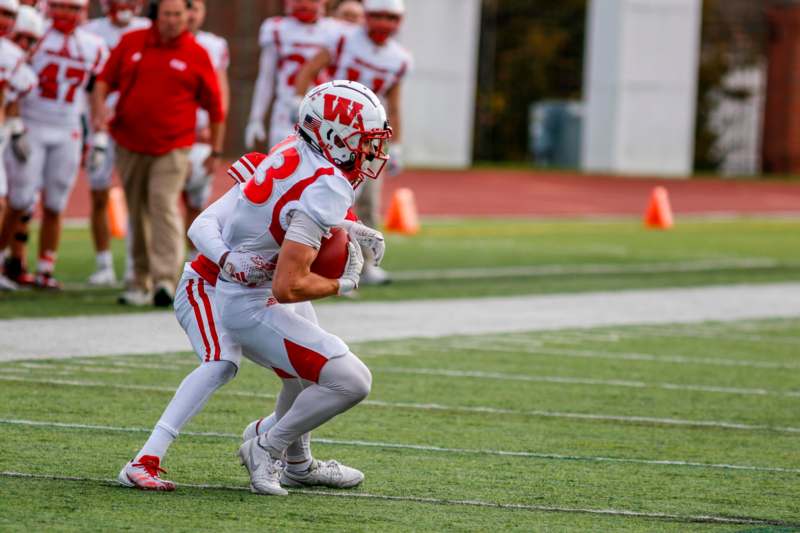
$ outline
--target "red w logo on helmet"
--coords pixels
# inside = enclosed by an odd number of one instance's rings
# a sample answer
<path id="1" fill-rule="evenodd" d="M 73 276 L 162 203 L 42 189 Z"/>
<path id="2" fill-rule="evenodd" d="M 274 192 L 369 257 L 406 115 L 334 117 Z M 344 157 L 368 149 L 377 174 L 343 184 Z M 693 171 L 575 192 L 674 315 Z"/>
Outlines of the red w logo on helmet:
<path id="1" fill-rule="evenodd" d="M 323 118 L 328 121 L 337 121 L 346 126 L 351 126 L 355 118 L 356 128 L 363 129 L 363 123 L 361 115 L 363 104 L 332 94 L 324 94 L 324 103 Z"/>

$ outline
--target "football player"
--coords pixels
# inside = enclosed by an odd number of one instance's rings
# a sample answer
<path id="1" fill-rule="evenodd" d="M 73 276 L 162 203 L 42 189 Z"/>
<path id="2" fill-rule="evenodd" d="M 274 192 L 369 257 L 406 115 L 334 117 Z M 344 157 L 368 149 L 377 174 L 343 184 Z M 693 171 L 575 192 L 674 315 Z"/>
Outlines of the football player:
<path id="1" fill-rule="evenodd" d="M 394 132 L 391 157 L 388 170 L 393 176 L 402 170 L 401 90 L 403 81 L 411 66 L 411 56 L 393 37 L 399 29 L 404 13 L 403 0 L 363 0 L 367 20 L 362 27 L 346 30 L 304 65 L 297 76 L 295 102 L 299 102 L 306 91 L 313 83 L 314 78 L 329 68 L 333 70 L 333 78 L 361 82 L 372 89 L 385 104 Z M 375 180 L 367 183 L 359 193 L 355 212 L 368 226 L 375 227 L 379 224 L 381 181 Z M 363 284 L 384 284 L 390 281 L 389 273 L 367 261 L 362 278 Z"/>
<path id="2" fill-rule="evenodd" d="M 4 153 L 7 142 L 12 134 L 10 130 L 14 120 L 7 120 L 8 95 L 9 91 L 8 86 L 14 71 L 20 63 L 24 61 L 24 52 L 7 38 L 14 27 L 20 5 L 17 0 L 0 0 L 0 157 Z M 0 162 L 0 229 L 5 215 L 7 189 L 7 181 L 5 165 Z M 17 286 L 0 273 L 0 290 L 14 290 Z M 0 250 L 0 255 L 4 255 L 4 250 Z"/>
<path id="3" fill-rule="evenodd" d="M 30 154 L 14 153 L 22 165 L 19 172 L 10 176 L 9 213 L 14 226 L 12 232 L 24 240 L 28 220 L 39 193 L 42 193 L 44 211 L 39 246 L 39 258 L 36 277 L 28 275 L 24 260 L 24 246 L 13 250 L 6 263 L 6 275 L 19 283 L 32 284 L 39 288 L 58 289 L 60 285 L 53 276 L 61 232 L 62 214 L 78 174 L 81 156 L 81 116 L 84 94 L 91 79 L 102 68 L 109 51 L 101 39 L 79 28 L 86 11 L 88 0 L 49 0 L 48 4 L 51 26 L 32 56 L 31 64 L 39 79 L 38 88 L 21 100 L 21 115 L 25 124 L 30 150 Z"/>
<path id="4" fill-rule="evenodd" d="M 116 276 L 113 265 L 110 230 L 107 215 L 107 210 L 115 160 L 115 151 L 112 139 L 106 133 L 98 133 L 92 136 L 92 147 L 87 167 L 91 192 L 91 225 L 93 241 L 96 252 L 96 270 L 88 279 L 89 285 L 100 286 L 110 286 L 116 284 Z M 141 0 L 103 0 L 101 4 L 105 16 L 90 20 L 82 27 L 87 31 L 102 38 L 109 50 L 115 48 L 122 36 L 127 32 L 149 27 L 151 23 L 149 19 L 138 16 L 141 9 Z M 114 92 L 107 100 L 107 106 L 113 111 L 119 94 Z"/>
<path id="5" fill-rule="evenodd" d="M 120 484 L 155 490 L 174 490 L 174 484 L 160 478 L 162 457 L 182 427 L 203 406 L 214 391 L 235 376 L 242 354 L 264 367 L 275 371 L 284 382 L 273 414 L 250 424 L 245 430 L 239 457 L 250 473 L 252 491 L 265 494 L 287 494 L 282 486 L 324 486 L 341 488 L 355 486 L 363 480 L 363 473 L 335 462 L 314 460 L 310 451 L 309 431 L 356 404 L 368 394 L 372 378 L 368 370 L 340 339 L 320 329 L 310 300 L 351 291 L 357 286 L 362 261 L 359 247 L 349 243 L 347 264 L 341 279 L 327 279 L 309 272 L 324 233 L 336 225 L 346 228 L 352 240 L 370 247 L 379 261 L 384 249 L 382 234 L 354 221 L 349 210 L 356 186 L 366 177 L 376 178 L 388 158 L 383 147 L 391 135 L 381 103 L 366 87 L 348 82 L 331 82 L 312 92 L 302 109 L 304 118 L 298 133 L 278 145 L 269 156 L 248 153 L 227 171 L 238 184 L 200 215 L 190 229 L 190 236 L 203 254 L 186 267 L 175 302 L 176 314 L 203 364 L 184 380 L 144 447 L 119 475 Z M 270 221 L 269 231 L 263 232 L 263 218 Z"/>
<path id="6" fill-rule="evenodd" d="M 245 132 L 245 143 L 249 150 L 268 139 L 263 123 L 268 110 L 271 109 L 268 147 L 273 147 L 293 132 L 295 121 L 293 115 L 294 87 L 297 74 L 305 62 L 313 56 L 339 31 L 340 23 L 332 19 L 321 17 L 327 0 L 285 0 L 287 17 L 274 17 L 266 19 L 260 28 L 259 39 L 261 50 L 258 76 L 255 87 L 248 126 Z M 324 75 L 318 77 L 316 81 L 321 82 L 328 78 Z"/>
<path id="7" fill-rule="evenodd" d="M 334 17 L 338 20 L 357 26 L 363 24 L 365 17 L 363 4 L 356 0 L 344 0 L 338 4 L 334 12 Z"/>
<path id="8" fill-rule="evenodd" d="M 205 207 L 211 193 L 213 177 L 206 171 L 204 163 L 212 151 L 210 136 L 208 113 L 200 108 L 197 115 L 197 142 L 193 145 L 189 156 L 191 165 L 183 196 L 186 207 L 186 231 Z M 228 69 L 230 62 L 228 43 L 225 39 L 212 33 L 200 30 L 205 20 L 206 14 L 206 4 L 204 0 L 194 0 L 189 11 L 189 30 L 194 34 L 197 41 L 209 54 L 212 64 L 216 70 L 223 99 L 223 106 L 227 116 L 230 100 Z M 188 239 L 189 255 L 193 260 L 197 253 L 190 239 Z"/>
<path id="9" fill-rule="evenodd" d="M 9 243 L 13 224 L 10 219 L 6 224 L 4 213 L 6 204 L 7 186 L 7 176 L 19 172 L 19 163 L 14 155 L 24 158 L 29 152 L 29 146 L 25 132 L 25 127 L 20 115 L 19 100 L 24 97 L 37 86 L 38 80 L 36 74 L 27 62 L 33 50 L 44 33 L 44 20 L 38 12 L 29 6 L 20 5 L 13 31 L 10 36 L 10 40 L 17 48 L 10 46 L 5 38 L 0 38 L 0 72 L 0 78 L 6 78 L 4 95 L 5 107 L 0 104 L 0 114 L 5 113 L 6 123 L 4 133 L 0 130 L 0 144 L 4 144 L 4 137 L 11 147 L 3 152 L 0 164 L 0 242 Z M 14 290 L 17 284 L 0 274 L 0 290 Z M 24 251 L 24 243 L 21 236 L 19 241 L 15 240 L 11 242 L 12 249 Z M 7 244 L 2 244 L 0 251 L 0 265 L 4 264 L 6 257 L 5 248 Z"/>

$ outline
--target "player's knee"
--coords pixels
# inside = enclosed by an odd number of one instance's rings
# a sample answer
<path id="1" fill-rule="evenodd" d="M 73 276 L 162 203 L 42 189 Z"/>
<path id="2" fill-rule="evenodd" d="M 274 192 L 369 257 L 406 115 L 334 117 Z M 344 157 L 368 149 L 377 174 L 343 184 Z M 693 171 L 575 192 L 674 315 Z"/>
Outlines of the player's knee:
<path id="1" fill-rule="evenodd" d="M 372 384 L 372 376 L 370 370 L 356 357 L 351 354 L 347 356 L 351 361 L 347 382 L 347 392 L 349 397 L 356 403 L 363 401 L 370 393 Z"/>
<path id="2" fill-rule="evenodd" d="M 205 365 L 210 369 L 213 375 L 213 379 L 215 382 L 216 388 L 222 387 L 229 382 L 236 376 L 238 369 L 234 363 L 224 360 L 210 362 Z"/>

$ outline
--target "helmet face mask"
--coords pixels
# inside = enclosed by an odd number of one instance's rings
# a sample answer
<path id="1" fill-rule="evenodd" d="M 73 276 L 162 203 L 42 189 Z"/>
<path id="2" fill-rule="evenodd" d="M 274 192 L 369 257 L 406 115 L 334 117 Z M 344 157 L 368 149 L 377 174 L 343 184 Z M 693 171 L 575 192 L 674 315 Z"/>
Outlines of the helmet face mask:
<path id="1" fill-rule="evenodd" d="M 85 10 L 87 5 L 87 1 L 77 0 L 50 0 L 48 7 L 48 12 L 53 24 L 54 28 L 64 34 L 71 34 L 81 24 Z"/>
<path id="2" fill-rule="evenodd" d="M 13 30 L 19 6 L 15 0 L 8 0 L 0 2 L 0 37 L 7 35 Z"/>
<path id="3" fill-rule="evenodd" d="M 138 15 L 141 10 L 141 2 L 138 0 L 104 0 L 102 3 L 103 11 L 111 20 L 114 24 L 123 27 L 131 23 L 134 17 Z"/>
<path id="4" fill-rule="evenodd" d="M 307 24 L 313 24 L 319 19 L 323 12 L 325 0 L 286 0 L 286 12 L 291 16 L 295 18 L 302 23 Z"/>
<path id="5" fill-rule="evenodd" d="M 298 131 L 302 137 L 312 148 L 345 173 L 355 188 L 366 178 L 376 179 L 388 161 L 388 141 L 392 135 L 383 106 L 371 90 L 356 82 L 337 80 L 316 87 L 307 94 L 300 107 Z"/>
<path id="6" fill-rule="evenodd" d="M 396 34 L 399 29 L 402 18 L 399 14 L 384 12 L 368 12 L 366 16 L 366 22 L 367 32 L 371 40 L 380 45 L 384 44 L 389 38 Z"/>

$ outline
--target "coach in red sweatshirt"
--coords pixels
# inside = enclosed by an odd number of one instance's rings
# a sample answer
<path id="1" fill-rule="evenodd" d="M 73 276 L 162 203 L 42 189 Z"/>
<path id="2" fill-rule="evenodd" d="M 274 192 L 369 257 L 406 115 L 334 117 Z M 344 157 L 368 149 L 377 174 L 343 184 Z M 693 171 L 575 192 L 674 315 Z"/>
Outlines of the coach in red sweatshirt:
<path id="1" fill-rule="evenodd" d="M 212 175 L 219 161 L 223 142 L 225 113 L 217 76 L 207 53 L 188 30 L 188 0 L 161 0 L 153 5 L 155 22 L 151 28 L 127 33 L 114 50 L 96 84 L 92 97 L 92 105 L 96 112 L 95 130 L 104 132 L 108 127 L 116 144 L 116 165 L 124 185 L 132 230 L 134 279 L 120 298 L 122 304 L 168 306 L 172 304 L 175 286 L 183 259 L 182 219 L 179 209 L 179 198 L 189 171 L 189 149 L 195 141 L 196 112 L 200 106 L 210 114 L 213 153 L 206 162 L 206 168 Z M 104 104 L 108 92 L 119 91 L 119 100 L 112 120 Z"/>

